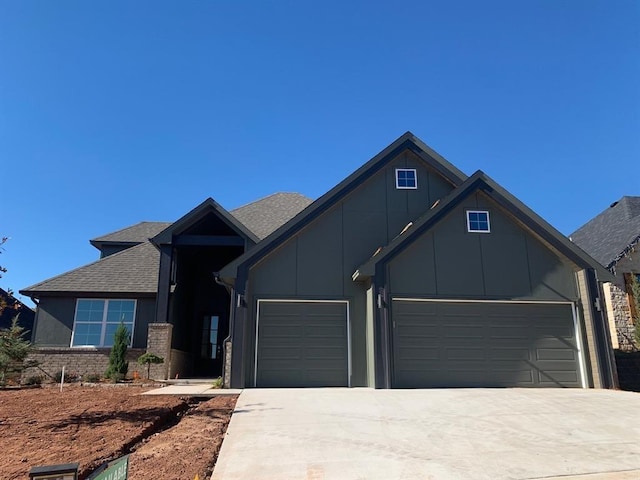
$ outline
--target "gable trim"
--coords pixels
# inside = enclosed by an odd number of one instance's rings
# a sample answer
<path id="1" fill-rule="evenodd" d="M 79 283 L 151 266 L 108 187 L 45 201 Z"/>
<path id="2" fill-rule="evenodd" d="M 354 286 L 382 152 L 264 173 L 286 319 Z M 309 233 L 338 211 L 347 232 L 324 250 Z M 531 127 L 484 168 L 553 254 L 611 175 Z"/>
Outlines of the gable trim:
<path id="1" fill-rule="evenodd" d="M 354 281 L 360 281 L 376 275 L 376 266 L 389 261 L 405 249 L 424 233 L 433 227 L 472 193 L 481 191 L 521 222 L 537 236 L 543 239 L 559 252 L 581 268 L 591 268 L 597 271 L 601 281 L 612 281 L 611 274 L 596 261 L 576 246 L 566 237 L 527 207 L 480 170 L 478 170 L 463 184 L 453 191 L 438 204 L 414 223 L 413 227 L 397 237 L 385 248 L 358 268 L 352 277 Z"/>
<path id="2" fill-rule="evenodd" d="M 230 263 L 221 270 L 221 276 L 227 280 L 236 279 L 236 287 L 240 292 L 244 291 L 244 285 L 249 267 L 256 263 L 261 259 L 328 210 L 378 172 L 401 153 L 407 150 L 413 153 L 454 186 L 459 186 L 467 179 L 466 175 L 430 148 L 411 133 L 407 132 L 382 151 L 313 203 L 302 212 L 272 233 L 254 248 Z"/>
<path id="3" fill-rule="evenodd" d="M 211 198 L 207 198 L 206 200 L 179 219 L 150 240 L 157 247 L 164 244 L 172 244 L 173 236 L 178 235 L 195 223 L 205 217 L 208 213 L 213 212 L 219 216 L 224 222 L 241 236 L 255 243 L 259 242 L 259 238 L 225 209 Z"/>

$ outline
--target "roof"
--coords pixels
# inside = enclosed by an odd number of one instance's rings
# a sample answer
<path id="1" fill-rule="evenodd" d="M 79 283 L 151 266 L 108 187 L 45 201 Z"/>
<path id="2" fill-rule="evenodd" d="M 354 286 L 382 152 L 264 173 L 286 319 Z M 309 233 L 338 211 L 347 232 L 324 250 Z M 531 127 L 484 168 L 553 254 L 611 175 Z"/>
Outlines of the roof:
<path id="1" fill-rule="evenodd" d="M 4 302 L 6 305 L 5 309 L 0 310 L 0 329 L 4 329 L 10 327 L 15 316 L 19 315 L 18 324 L 25 329 L 28 337 L 32 329 L 35 317 L 35 311 L 21 302 L 8 292 L 1 288 L 0 289 L 0 302 Z"/>
<path id="2" fill-rule="evenodd" d="M 244 224 L 211 198 L 207 199 L 175 222 L 171 224 L 156 235 L 150 240 L 156 245 L 167 244 L 171 244 L 174 236 L 183 232 L 200 220 L 206 217 L 209 213 L 214 212 L 220 220 L 235 232 L 256 243 L 259 241 L 256 235 Z"/>
<path id="3" fill-rule="evenodd" d="M 43 293 L 51 294 L 71 292 L 86 293 L 105 293 L 114 294 L 132 293 L 155 294 L 157 290 L 157 285 L 159 269 L 159 251 L 148 241 L 88 264 L 21 290 L 20 293 L 33 297 L 37 297 Z"/>
<path id="4" fill-rule="evenodd" d="M 230 263 L 221 270 L 221 277 L 228 279 L 236 278 L 237 268 L 241 265 L 250 265 L 256 262 L 317 217 L 330 208 L 376 173 L 403 151 L 409 150 L 415 154 L 454 186 L 459 185 L 468 178 L 465 174 L 425 144 L 410 132 L 406 132 L 391 144 L 304 210 L 273 232 L 252 249 Z"/>
<path id="5" fill-rule="evenodd" d="M 572 241 L 592 256 L 607 268 L 611 268 L 640 241 L 640 196 L 624 196 L 570 235 Z"/>
<path id="6" fill-rule="evenodd" d="M 235 209 L 229 212 L 252 231 L 259 239 L 263 239 L 292 218 L 313 202 L 313 200 L 299 193 L 290 193 L 280 192 L 268 196 Z"/>
<path id="7" fill-rule="evenodd" d="M 586 253 L 576 246 L 566 237 L 479 169 L 462 184 L 450 193 L 396 237 L 384 248 L 359 267 L 353 275 L 353 280 L 360 280 L 375 275 L 375 266 L 380 262 L 391 258 L 408 246 L 423 233 L 435 225 L 472 193 L 481 190 L 488 196 L 526 226 L 532 232 L 581 268 L 595 268 L 601 281 L 610 281 L 612 275 Z"/>
<path id="8" fill-rule="evenodd" d="M 152 222 L 144 221 L 122 229 L 90 240 L 91 245 L 97 246 L 103 243 L 129 243 L 133 244 L 146 242 L 153 237 L 172 224 L 171 222 Z"/>

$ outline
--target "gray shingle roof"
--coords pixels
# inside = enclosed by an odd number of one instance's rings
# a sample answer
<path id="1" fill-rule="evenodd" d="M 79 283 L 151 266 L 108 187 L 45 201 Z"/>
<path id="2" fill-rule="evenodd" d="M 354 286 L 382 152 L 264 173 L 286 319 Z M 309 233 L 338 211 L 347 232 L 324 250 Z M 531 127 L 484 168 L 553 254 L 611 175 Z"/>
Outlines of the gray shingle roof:
<path id="1" fill-rule="evenodd" d="M 154 237 L 174 223 L 168 222 L 141 222 L 132 226 L 92 239 L 91 243 L 98 247 L 104 243 L 129 243 L 137 245 L 66 273 L 57 276 L 21 290 L 26 295 L 46 293 L 53 294 L 66 292 L 81 293 L 156 293 L 159 267 L 159 252 L 147 239 Z M 283 224 L 310 204 L 312 200 L 298 193 L 277 193 L 235 209 L 229 212 L 259 238 L 263 238 Z"/>
<path id="2" fill-rule="evenodd" d="M 570 235 L 572 241 L 592 256 L 607 268 L 611 268 L 624 254 L 640 241 L 640 196 L 625 196 Z"/>
<path id="3" fill-rule="evenodd" d="M 276 193 L 233 210 L 229 212 L 254 233 L 258 238 L 263 239 L 278 228 L 296 215 L 314 201 L 309 198 L 299 193 L 281 193 Z"/>
<path id="4" fill-rule="evenodd" d="M 109 256 L 92 263 L 36 284 L 20 291 L 27 296 L 39 293 L 77 292 L 82 293 L 156 293 L 159 268 L 159 251 L 148 241 Z"/>
<path id="5" fill-rule="evenodd" d="M 148 222 L 144 221 L 139 223 L 122 229 L 90 240 L 92 244 L 99 243 L 113 242 L 116 243 L 142 243 L 153 237 L 173 223 L 171 222 Z"/>

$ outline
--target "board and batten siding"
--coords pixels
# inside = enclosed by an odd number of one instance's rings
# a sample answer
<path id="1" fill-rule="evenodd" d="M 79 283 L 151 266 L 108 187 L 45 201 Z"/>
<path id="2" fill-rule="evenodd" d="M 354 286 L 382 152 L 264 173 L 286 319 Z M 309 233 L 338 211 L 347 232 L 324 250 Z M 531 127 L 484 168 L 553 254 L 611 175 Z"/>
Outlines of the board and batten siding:
<path id="1" fill-rule="evenodd" d="M 412 296 L 427 298 L 461 298 L 548 301 L 577 301 L 578 293 L 573 267 L 559 258 L 556 254 L 523 228 L 497 205 L 480 192 L 468 198 L 458 207 L 389 262 L 387 273 L 391 295 Z M 466 210 L 489 210 L 491 233 L 468 233 L 466 223 Z"/>
<path id="2" fill-rule="evenodd" d="M 449 193 L 453 187 L 412 153 L 404 152 L 335 205 L 287 241 L 250 270 L 248 291 L 253 300 L 251 304 L 250 333 L 247 338 L 246 367 L 246 379 L 254 378 L 253 364 L 250 360 L 254 356 L 257 300 L 262 298 L 317 299 L 348 299 L 350 304 L 352 351 L 352 386 L 365 386 L 369 384 L 367 362 L 366 287 L 352 281 L 352 275 L 358 266 L 370 258 L 377 249 L 389 243 L 406 225 L 427 211 L 434 202 Z M 398 190 L 395 186 L 395 168 L 415 168 L 417 172 L 417 190 Z"/>

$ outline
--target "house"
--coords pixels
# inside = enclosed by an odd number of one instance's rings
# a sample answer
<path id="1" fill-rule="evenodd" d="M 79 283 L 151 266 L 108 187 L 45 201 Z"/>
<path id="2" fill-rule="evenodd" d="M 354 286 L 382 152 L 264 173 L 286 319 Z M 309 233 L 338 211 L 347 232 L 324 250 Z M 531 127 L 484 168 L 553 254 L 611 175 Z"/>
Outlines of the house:
<path id="1" fill-rule="evenodd" d="M 633 276 L 640 279 L 640 196 L 624 196 L 570 235 L 571 240 L 603 265 L 614 274 L 614 281 L 603 284 L 613 347 L 625 350 L 634 349 L 634 327 L 633 318 L 634 314 L 640 316 L 640 312 L 633 312 L 634 305 L 631 296 L 630 284 Z"/>
<path id="2" fill-rule="evenodd" d="M 23 335 L 30 338 L 36 312 L 21 302 L 8 292 L 0 288 L 0 329 L 6 329 L 11 327 L 14 317 L 18 316 L 18 325 L 24 329 Z"/>
<path id="3" fill-rule="evenodd" d="M 132 331 L 133 355 L 146 349 L 169 360 L 156 373 L 168 377 L 223 375 L 226 387 L 364 386 L 382 388 L 507 386 L 611 388 L 615 384 L 606 318 L 597 307 L 602 281 L 612 281 L 612 274 L 480 170 L 469 177 L 411 134 L 407 132 L 312 204 L 300 196 L 280 194 L 229 212 L 210 198 L 172 224 L 143 223 L 92 241 L 103 253 L 99 261 L 21 291 L 39 300 L 34 339 L 45 362 L 63 359 L 79 368 L 99 368 L 114 329 L 122 321 Z"/>

